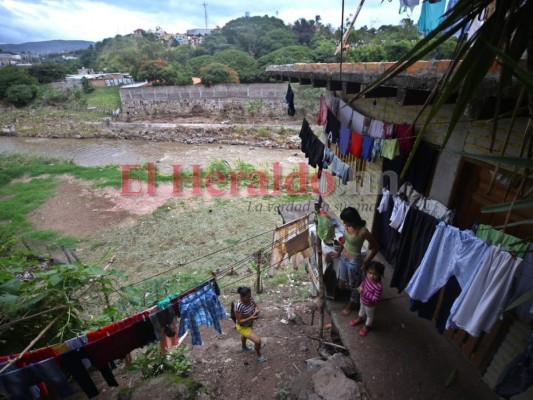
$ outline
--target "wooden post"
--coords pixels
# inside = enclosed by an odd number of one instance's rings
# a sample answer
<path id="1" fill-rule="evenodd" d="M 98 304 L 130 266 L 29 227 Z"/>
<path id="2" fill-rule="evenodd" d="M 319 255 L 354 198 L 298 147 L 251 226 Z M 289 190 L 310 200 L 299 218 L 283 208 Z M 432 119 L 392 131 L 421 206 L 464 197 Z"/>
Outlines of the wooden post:
<path id="1" fill-rule="evenodd" d="M 322 199 L 320 194 L 315 202 L 315 220 L 317 231 L 317 267 L 318 271 L 319 291 L 319 337 L 322 341 L 323 338 L 324 322 L 325 294 L 325 288 L 323 276 L 322 251 L 322 241 L 318 235 L 318 215 L 319 215 L 322 203 Z"/>
<path id="2" fill-rule="evenodd" d="M 256 293 L 262 293 L 261 280 L 261 261 L 262 255 L 261 251 L 258 251 L 256 254 L 257 259 L 255 260 L 257 261 L 256 264 L 257 279 L 256 284 Z"/>

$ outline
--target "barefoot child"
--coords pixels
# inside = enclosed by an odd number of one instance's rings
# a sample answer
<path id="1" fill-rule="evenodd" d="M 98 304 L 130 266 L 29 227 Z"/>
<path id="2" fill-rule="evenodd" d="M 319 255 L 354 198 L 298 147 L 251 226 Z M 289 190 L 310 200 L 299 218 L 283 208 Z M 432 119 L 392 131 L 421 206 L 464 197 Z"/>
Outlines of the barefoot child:
<path id="1" fill-rule="evenodd" d="M 360 299 L 361 305 L 358 318 L 350 322 L 350 325 L 355 326 L 365 322 L 365 326 L 358 331 L 361 336 L 365 336 L 368 332 L 373 323 L 375 307 L 382 293 L 382 280 L 384 273 L 385 266 L 378 262 L 370 262 L 367 267 L 367 273 L 362 283 L 357 289 L 360 295 Z"/>

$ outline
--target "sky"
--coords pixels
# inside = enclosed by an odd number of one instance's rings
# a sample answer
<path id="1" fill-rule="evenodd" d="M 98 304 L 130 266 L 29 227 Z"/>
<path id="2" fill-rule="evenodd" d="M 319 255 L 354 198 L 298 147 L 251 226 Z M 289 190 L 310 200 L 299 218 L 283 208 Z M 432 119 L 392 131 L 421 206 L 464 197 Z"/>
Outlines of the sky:
<path id="1" fill-rule="evenodd" d="M 244 17 L 247 11 L 252 16 L 276 16 L 288 24 L 300 18 L 314 19 L 316 15 L 320 15 L 324 24 L 330 24 L 335 28 L 340 26 L 342 13 L 342 0 L 188 0 L 154 0 L 150 1 L 136 0 L 129 1 L 123 0 L 0 0 L 0 43 L 19 43 L 60 39 L 98 41 L 120 34 L 125 35 L 131 33 L 138 28 L 155 30 L 157 26 L 169 33 L 185 33 L 188 29 L 205 28 L 205 16 L 204 1 L 207 5 L 208 27 L 222 26 L 233 19 Z M 416 7 L 413 12 L 399 14 L 400 5 L 398 0 L 366 0 L 355 24 L 356 29 L 364 25 L 377 28 L 382 25 L 398 25 L 403 18 L 410 17 L 416 22 L 420 13 L 420 6 Z M 345 17 L 353 16 L 359 6 L 360 0 L 345 0 Z"/>

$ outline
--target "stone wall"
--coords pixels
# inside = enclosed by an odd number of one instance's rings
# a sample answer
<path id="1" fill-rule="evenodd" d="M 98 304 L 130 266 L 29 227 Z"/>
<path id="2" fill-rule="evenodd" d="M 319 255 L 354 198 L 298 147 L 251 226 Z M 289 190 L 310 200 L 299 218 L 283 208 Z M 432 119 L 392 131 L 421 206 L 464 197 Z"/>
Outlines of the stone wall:
<path id="1" fill-rule="evenodd" d="M 120 88 L 123 118 L 129 118 L 134 119 L 161 116 L 210 118 L 214 121 L 224 121 L 240 122 L 251 119 L 289 121 L 293 119 L 287 115 L 287 107 L 284 99 L 288 84 L 221 84 L 208 87 L 202 85 Z"/>

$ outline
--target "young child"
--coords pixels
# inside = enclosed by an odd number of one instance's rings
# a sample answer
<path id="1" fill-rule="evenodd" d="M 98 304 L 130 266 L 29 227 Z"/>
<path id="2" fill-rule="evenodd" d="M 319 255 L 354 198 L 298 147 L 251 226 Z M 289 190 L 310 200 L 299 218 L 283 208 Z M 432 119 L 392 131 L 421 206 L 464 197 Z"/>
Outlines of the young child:
<path id="1" fill-rule="evenodd" d="M 264 363 L 267 359 L 261 355 L 261 338 L 253 329 L 253 322 L 259 318 L 260 310 L 251 294 L 251 289 L 247 287 L 239 287 L 237 291 L 240 296 L 240 300 L 235 304 L 236 330 L 241 334 L 241 352 L 251 352 L 255 351 L 247 346 L 247 340 L 253 341 L 256 354 L 260 363 Z"/>
<path id="2" fill-rule="evenodd" d="M 358 318 L 350 322 L 350 325 L 355 326 L 365 322 L 365 326 L 358 331 L 361 336 L 366 336 L 373 323 L 375 307 L 381 295 L 383 287 L 381 282 L 383 277 L 385 268 L 384 265 L 378 262 L 370 262 L 367 267 L 367 273 L 361 285 L 357 289 L 360 295 L 360 300 L 361 304 Z"/>

